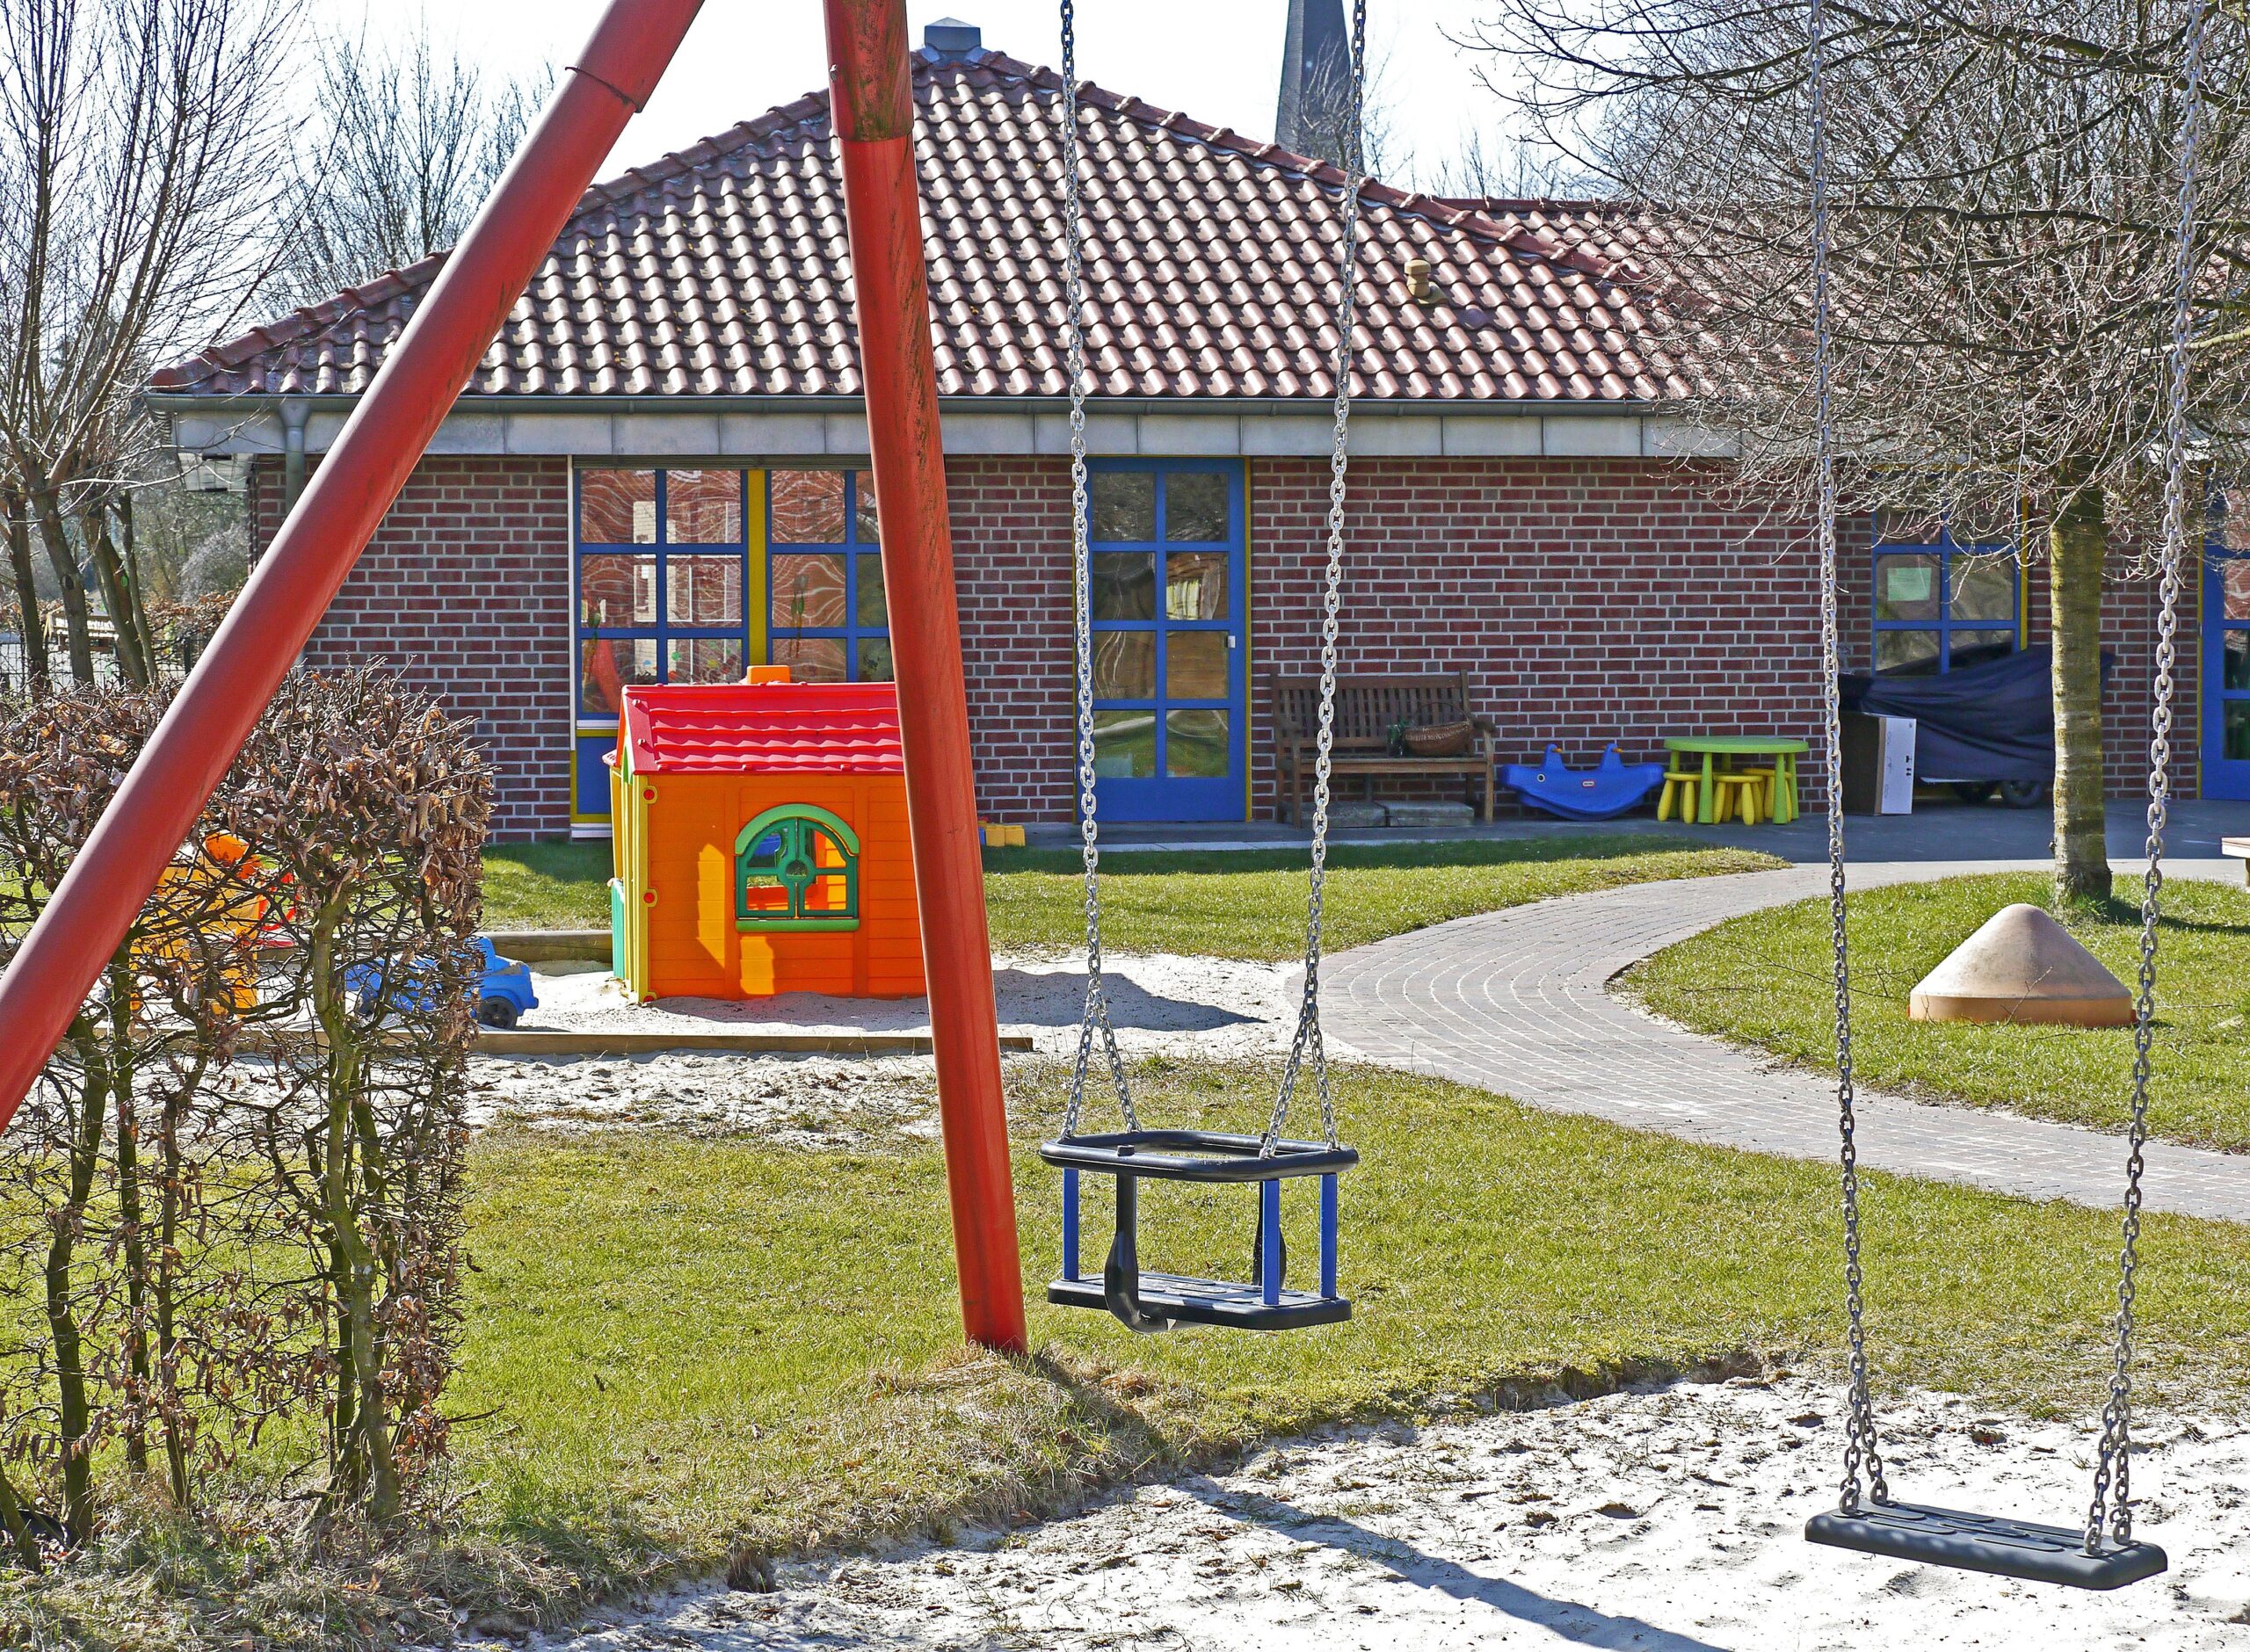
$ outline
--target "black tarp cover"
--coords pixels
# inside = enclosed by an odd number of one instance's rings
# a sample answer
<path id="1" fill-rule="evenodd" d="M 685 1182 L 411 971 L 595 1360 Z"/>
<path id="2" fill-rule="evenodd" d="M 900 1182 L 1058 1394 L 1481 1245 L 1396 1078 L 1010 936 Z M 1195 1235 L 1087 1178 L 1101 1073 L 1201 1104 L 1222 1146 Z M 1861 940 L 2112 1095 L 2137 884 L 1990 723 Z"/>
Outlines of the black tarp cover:
<path id="1" fill-rule="evenodd" d="M 1917 722 L 1914 765 L 1916 779 L 1934 781 L 2051 781 L 2054 764 L 2050 650 L 2043 646 L 2025 649 L 1993 661 L 1932 676 L 1845 676 L 1839 679 L 1844 706 L 1871 714 L 1914 718 Z M 2103 657 L 2105 677 L 2110 659 Z"/>

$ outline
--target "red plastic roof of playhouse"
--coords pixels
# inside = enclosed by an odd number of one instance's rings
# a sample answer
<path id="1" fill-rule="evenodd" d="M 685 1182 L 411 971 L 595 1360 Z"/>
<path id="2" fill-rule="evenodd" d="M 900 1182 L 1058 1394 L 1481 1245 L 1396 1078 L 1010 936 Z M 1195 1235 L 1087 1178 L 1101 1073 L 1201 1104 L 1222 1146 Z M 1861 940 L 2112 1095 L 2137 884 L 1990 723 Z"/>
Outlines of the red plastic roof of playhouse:
<path id="1" fill-rule="evenodd" d="M 635 774 L 740 772 L 898 774 L 904 770 L 896 692 L 890 683 L 632 686 L 625 689 L 621 740 L 629 744 Z"/>

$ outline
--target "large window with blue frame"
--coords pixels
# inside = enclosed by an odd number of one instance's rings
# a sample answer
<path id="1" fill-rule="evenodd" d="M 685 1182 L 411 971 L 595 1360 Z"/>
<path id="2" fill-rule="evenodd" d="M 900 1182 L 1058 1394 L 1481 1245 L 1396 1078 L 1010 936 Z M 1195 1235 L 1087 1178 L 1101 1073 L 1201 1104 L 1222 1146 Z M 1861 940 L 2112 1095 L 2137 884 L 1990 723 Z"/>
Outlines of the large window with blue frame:
<path id="1" fill-rule="evenodd" d="M 746 477 L 740 469 L 582 469 L 577 476 L 575 572 L 578 627 L 577 710 L 580 721 L 615 719 L 623 687 L 650 683 L 739 681 L 744 673 L 747 646 Z"/>
<path id="2" fill-rule="evenodd" d="M 2014 545 L 2005 542 L 1961 542 L 1943 528 L 1926 542 L 1877 541 L 1874 553 L 1874 669 L 1878 674 L 1903 676 L 1934 675 L 2005 656 L 2020 647 L 2020 567 Z"/>
<path id="3" fill-rule="evenodd" d="M 767 633 L 771 663 L 789 666 L 796 681 L 889 680 L 893 671 L 872 473 L 863 471 L 776 469 L 767 473 Z"/>
<path id="4" fill-rule="evenodd" d="M 1238 461 L 1114 460 L 1094 461 L 1089 479 L 1089 566 L 1098 807 L 1107 817 L 1121 820 L 1239 820 L 1245 811 L 1243 753 L 1245 710 L 1243 474 Z"/>

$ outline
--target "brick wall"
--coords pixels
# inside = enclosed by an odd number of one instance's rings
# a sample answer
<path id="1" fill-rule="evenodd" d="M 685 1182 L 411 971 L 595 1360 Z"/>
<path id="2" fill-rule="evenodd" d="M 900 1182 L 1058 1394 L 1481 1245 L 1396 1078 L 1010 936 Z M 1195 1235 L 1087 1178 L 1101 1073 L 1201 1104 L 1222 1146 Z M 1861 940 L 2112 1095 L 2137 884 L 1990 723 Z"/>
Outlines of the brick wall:
<path id="1" fill-rule="evenodd" d="M 475 736 L 494 767 L 493 837 L 508 842 L 567 834 L 570 825 L 570 624 L 567 460 L 560 458 L 432 458 L 424 459 L 313 636 L 303 660 L 316 669 L 386 663 L 400 668 L 410 683 L 435 693 L 453 714 L 475 720 Z M 252 509 L 261 547 L 278 528 L 281 510 L 279 462 L 265 462 L 253 472 Z"/>
<path id="2" fill-rule="evenodd" d="M 1817 735 L 1819 717 L 1817 583 L 1809 535 L 1737 507 L 1667 463 L 1628 460 L 1368 460 L 1354 463 L 1342 650 L 1346 670 L 1469 670 L 1475 706 L 1495 719 L 1508 760 L 1535 760 L 1550 741 L 1582 764 L 1615 739 L 1629 761 L 1660 757 L 1662 735 L 1685 729 Z M 556 457 L 425 459 L 306 651 L 312 665 L 390 661 L 476 724 L 497 779 L 497 837 L 559 836 L 570 828 L 568 462 Z M 1050 822 L 1071 816 L 1073 754 L 1068 467 L 1062 459 L 956 458 L 947 465 L 981 808 L 995 818 Z M 1252 706 L 1250 744 L 1255 814 L 1270 818 L 1276 796 L 1261 674 L 1316 670 L 1327 478 L 1324 460 L 1254 460 L 1250 472 Z M 2120 659 L 2107 702 L 2112 792 L 2137 793 L 2145 757 L 2154 591 L 2119 569 L 2104 627 Z M 1866 670 L 1869 653 L 1868 535 L 1864 518 L 1847 521 L 1842 554 L 1846 669 Z M 252 480 L 261 544 L 279 525 L 279 466 L 262 463 Z M 2032 641 L 2045 635 L 2043 571 L 2031 571 Z M 2194 636 L 2183 627 L 2182 706 L 2194 706 Z M 2193 715 L 2182 711 L 2183 791 L 2192 795 Z"/>
<path id="3" fill-rule="evenodd" d="M 1474 707 L 1495 720 L 1507 760 L 1535 760 L 1550 742 L 1582 764 L 1615 740 L 1628 761 L 1660 758 L 1666 733 L 1769 733 L 1814 738 L 1820 721 L 1817 576 L 1809 539 L 1728 505 L 1669 463 L 1625 460 L 1359 460 L 1353 465 L 1342 647 L 1346 670 L 1468 670 Z M 1317 669 L 1317 605 L 1325 570 L 1325 461 L 1261 460 L 1252 469 L 1253 667 L 1306 674 Z M 1259 813 L 1270 812 L 1274 793 L 1267 707 L 1258 695 L 1252 755 Z"/>
<path id="4" fill-rule="evenodd" d="M 1065 459 L 1008 458 L 949 459 L 947 479 L 969 714 L 976 762 L 979 807 L 988 817 L 1014 822 L 1068 821 L 1072 818 L 1075 727 L 1069 465 Z"/>
<path id="5" fill-rule="evenodd" d="M 1638 460 L 1366 460 L 1354 463 L 1342 647 L 1346 670 L 1470 670 L 1476 706 L 1497 720 L 1509 758 L 1535 758 L 1553 740 L 1575 761 L 1591 760 L 1613 738 L 1630 760 L 1659 757 L 1666 732 L 1781 732 L 1811 737 L 1819 720 L 1814 573 L 1807 541 L 1717 502 L 1668 465 Z M 998 818 L 1067 820 L 1072 809 L 1068 468 L 1063 460 L 954 460 L 948 469 L 981 806 Z M 1255 680 L 1264 672 L 1317 670 L 1328 470 L 1323 460 L 1255 461 L 1250 483 L 1253 795 L 1258 815 L 1271 815 L 1276 799 L 1267 708 Z"/>

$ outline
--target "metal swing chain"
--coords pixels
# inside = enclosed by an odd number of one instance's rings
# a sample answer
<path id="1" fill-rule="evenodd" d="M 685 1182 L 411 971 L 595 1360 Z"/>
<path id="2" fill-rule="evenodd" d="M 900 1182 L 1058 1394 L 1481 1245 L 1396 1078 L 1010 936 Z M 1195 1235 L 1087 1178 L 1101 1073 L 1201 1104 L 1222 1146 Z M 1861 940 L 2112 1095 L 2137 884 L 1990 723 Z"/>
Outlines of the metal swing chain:
<path id="1" fill-rule="evenodd" d="M 2201 138 L 2205 11 L 2203 0 L 2191 0 L 2185 46 L 2184 103 L 2180 120 L 2176 285 L 2170 343 L 2164 526 L 2148 786 L 2147 830 L 2127 1162 L 2113 1365 L 2085 1537 L 2086 1553 L 2100 1554 L 2105 1529 L 2121 1548 L 2132 1541 L 2130 1487 L 2131 1360 L 2143 1181 L 2150 1099 L 2164 835 L 2167 822 L 2177 614 L 2191 508 L 2188 462 L 2188 383 L 2194 328 L 2198 144 Z"/>
<path id="2" fill-rule="evenodd" d="M 1362 127 L 1366 57 L 1366 0 L 1354 0 L 1351 75 L 1343 199 L 1336 344 L 1333 359 L 1334 407 L 1322 634 L 1322 656 L 1303 994 L 1297 1023 L 1259 1154 L 1271 1157 L 1282 1134 L 1303 1068 L 1309 1061 L 1320 1105 L 1325 1141 L 1332 1148 L 1339 1141 L 1318 1010 L 1319 976 L 1323 953 L 1323 916 L 1335 700 L 1339 666 L 1339 645 L 1355 306 L 1355 286 L 1364 159 Z"/>
<path id="3" fill-rule="evenodd" d="M 1069 383 L 1078 793 L 1081 829 L 1087 984 L 1062 1133 L 1065 1140 L 1078 1134 L 1091 1058 L 1099 1035 L 1123 1121 L 1129 1131 L 1140 1127 L 1109 1012 L 1103 973 L 1093 707 L 1089 538 L 1089 486 L 1086 452 L 1085 318 L 1078 103 L 1075 71 L 1074 0 L 1060 0 L 1062 113 L 1064 130 L 1066 369 Z"/>
<path id="4" fill-rule="evenodd" d="M 1809 0 L 1809 82 L 1811 267 L 1814 316 L 1813 348 L 1825 788 L 1837 1086 L 1848 1330 L 1847 1424 L 1840 1509 L 1847 1514 L 1859 1511 L 1863 1487 L 1878 1504 L 1890 1501 L 1870 1396 L 1865 1328 L 1850 1013 L 1839 677 L 1840 667 L 1836 521 L 1838 511 L 1831 385 L 1833 348 L 1830 305 L 1829 220 L 1825 87 L 1825 50 L 1824 0 Z"/>

